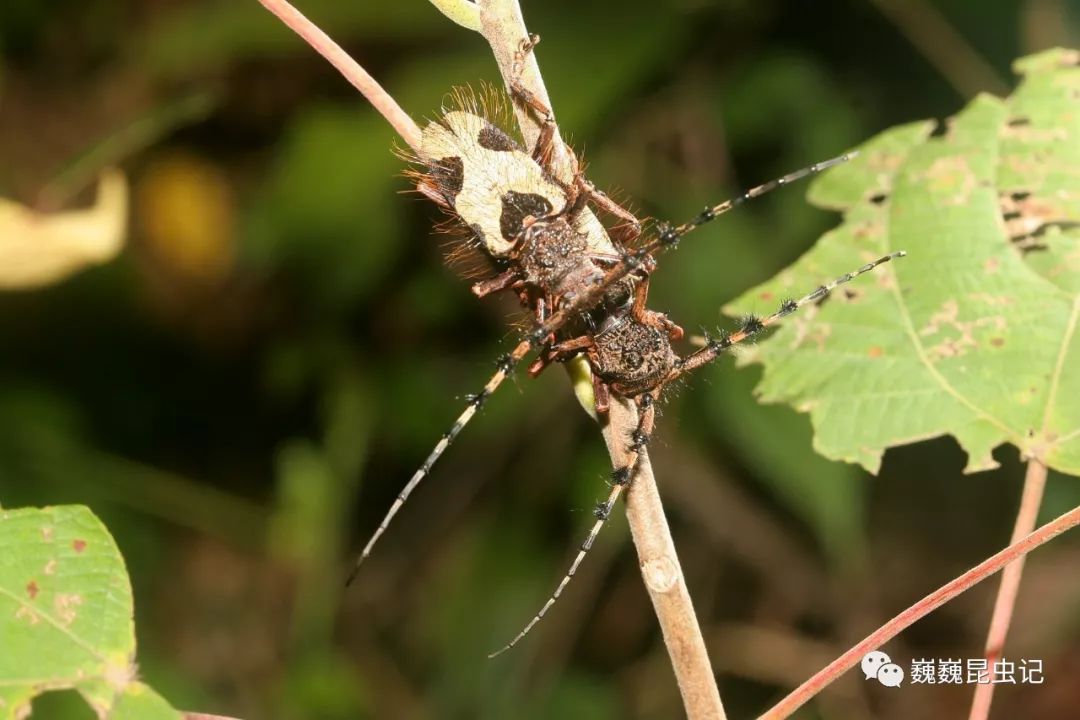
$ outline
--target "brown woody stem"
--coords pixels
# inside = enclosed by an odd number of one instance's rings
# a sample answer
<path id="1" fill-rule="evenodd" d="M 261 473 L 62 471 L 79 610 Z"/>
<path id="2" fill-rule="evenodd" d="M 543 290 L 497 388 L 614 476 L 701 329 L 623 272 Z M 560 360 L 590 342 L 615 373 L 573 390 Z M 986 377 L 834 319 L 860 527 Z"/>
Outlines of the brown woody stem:
<path id="1" fill-rule="evenodd" d="M 647 452 L 642 448 L 627 496 L 627 515 L 645 583 L 656 613 L 688 717 L 692 720 L 722 720 L 726 718 L 701 631 L 689 595 L 667 523 Z M 528 36 L 517 0 L 479 0 L 482 32 L 490 44 L 504 78 L 513 71 L 514 57 L 522 40 Z M 612 398 L 609 415 L 603 433 L 614 468 L 626 467 L 631 461 L 628 445 L 631 433 L 637 428 L 638 420 L 634 404 L 618 396 Z M 551 107 L 534 54 L 530 53 L 525 61 L 520 81 L 527 89 Z M 528 142 L 533 142 L 540 131 L 536 121 L 526 113 L 519 113 L 522 132 Z M 568 153 L 556 135 L 556 172 L 569 173 Z"/>
<path id="2" fill-rule="evenodd" d="M 653 605 L 688 717 L 692 719 L 722 720 L 726 717 L 704 641 L 670 532 L 646 448 L 641 448 L 627 497 L 627 516 L 646 588 Z M 614 467 L 624 467 L 632 460 L 628 448 L 630 435 L 638 425 L 637 413 L 634 404 L 619 396 L 613 396 L 603 434 Z"/>

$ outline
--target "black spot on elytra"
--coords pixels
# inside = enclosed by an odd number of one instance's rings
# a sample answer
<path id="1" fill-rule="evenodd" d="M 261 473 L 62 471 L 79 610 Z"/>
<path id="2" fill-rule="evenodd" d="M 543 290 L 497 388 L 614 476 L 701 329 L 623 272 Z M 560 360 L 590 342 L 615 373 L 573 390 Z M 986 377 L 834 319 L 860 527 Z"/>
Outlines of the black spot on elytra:
<path id="1" fill-rule="evenodd" d="M 458 157 L 450 157 L 430 162 L 430 173 L 440 192 L 452 207 L 463 186 L 464 178 L 463 161 Z"/>
<path id="2" fill-rule="evenodd" d="M 484 148 L 492 151 L 507 152 L 519 149 L 515 142 L 508 135 L 498 128 L 488 122 L 480 131 L 477 138 L 479 145 Z"/>
<path id="3" fill-rule="evenodd" d="M 530 216 L 537 218 L 543 217 L 549 214 L 553 208 L 550 202 L 541 195 L 533 193 L 520 193 L 513 191 L 509 191 L 502 196 L 502 210 L 500 218 L 500 228 L 503 238 L 510 241 L 516 240 L 522 231 L 524 218 Z"/>

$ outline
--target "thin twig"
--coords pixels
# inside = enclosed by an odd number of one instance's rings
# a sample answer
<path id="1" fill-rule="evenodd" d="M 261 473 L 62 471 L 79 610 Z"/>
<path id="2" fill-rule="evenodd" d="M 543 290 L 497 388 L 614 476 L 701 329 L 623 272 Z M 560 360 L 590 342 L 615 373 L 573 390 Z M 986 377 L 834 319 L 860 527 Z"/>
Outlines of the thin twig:
<path id="1" fill-rule="evenodd" d="M 519 43 L 528 36 L 518 0 L 479 0 L 481 32 L 490 45 L 503 79 L 510 78 L 515 71 L 514 63 L 519 49 Z M 538 66 L 535 52 L 529 52 L 522 60 L 519 79 L 522 85 L 531 92 L 545 105 L 554 111 Z M 556 124 L 553 140 L 554 152 L 552 163 L 558 179 L 567 182 L 571 181 L 573 168 L 569 160 L 570 156 Z M 541 126 L 538 120 L 531 112 L 515 104 L 514 111 L 525 140 L 530 147 L 534 145 L 540 134 Z"/>
<path id="2" fill-rule="evenodd" d="M 761 716 L 758 720 L 782 720 L 791 716 L 795 711 L 848 670 L 856 666 L 866 653 L 876 649 L 920 619 L 1029 552 L 1066 531 L 1080 524 L 1080 506 L 1066 513 L 1004 549 L 917 602 L 847 651 Z"/>
<path id="3" fill-rule="evenodd" d="M 984 652 L 989 668 L 1001 657 L 1015 606 L 1026 557 L 1021 556 L 1004 569 L 993 611 Z M 1028 463 L 1020 505 L 1010 543 L 1014 543 L 1029 534 L 1035 526 L 1047 479 L 1047 465 L 1033 458 Z M 977 684 L 968 720 L 986 720 L 989 714 L 994 688 L 994 683 Z"/>
<path id="4" fill-rule="evenodd" d="M 687 714 L 691 720 L 722 720 L 726 718 L 711 665 L 670 533 L 647 453 L 642 448 L 627 496 L 627 516 L 646 588 L 653 603 Z M 514 60 L 520 44 L 528 35 L 517 0 L 480 0 L 482 34 L 489 43 L 504 78 L 514 71 Z M 634 403 L 614 396 L 603 433 L 614 468 L 627 467 L 632 459 L 628 448 L 630 435 L 639 425 Z M 529 53 L 521 70 L 520 82 L 550 108 L 550 103 L 534 53 Z M 569 153 L 556 133 L 555 172 L 570 180 Z M 529 143 L 535 142 L 541 128 L 531 114 L 517 110 L 523 135 Z"/>
<path id="5" fill-rule="evenodd" d="M 286 0 L 258 0 L 261 4 L 274 14 L 287 26 L 295 32 L 318 52 L 352 84 L 390 124 L 407 144 L 416 152 L 420 151 L 421 133 L 420 128 L 385 90 L 353 59 L 334 41 Z"/>
<path id="6" fill-rule="evenodd" d="M 670 532 L 647 452 L 642 448 L 627 496 L 627 516 L 645 584 L 656 614 L 688 718 L 718 720 L 726 718 L 711 664 Z M 638 422 L 635 405 L 625 399 L 613 396 L 603 434 L 614 467 L 625 467 L 630 462 L 629 439 Z"/>

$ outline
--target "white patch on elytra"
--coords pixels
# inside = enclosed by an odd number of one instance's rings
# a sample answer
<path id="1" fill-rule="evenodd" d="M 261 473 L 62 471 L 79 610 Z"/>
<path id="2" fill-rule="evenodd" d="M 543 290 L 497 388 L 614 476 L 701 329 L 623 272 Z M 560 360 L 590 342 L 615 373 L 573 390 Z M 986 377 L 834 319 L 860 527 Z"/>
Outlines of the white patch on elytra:
<path id="1" fill-rule="evenodd" d="M 462 186 L 454 200 L 454 209 L 467 225 L 476 227 L 480 230 L 485 248 L 493 257 L 505 257 L 513 250 L 515 243 L 503 237 L 500 222 L 502 207 L 501 198 L 508 192 L 539 195 L 547 199 L 556 213 L 565 208 L 566 198 L 561 188 L 547 178 L 540 167 L 522 150 L 491 150 L 479 145 L 479 133 L 490 123 L 482 117 L 463 111 L 452 111 L 443 116 L 440 122 L 429 123 L 423 132 L 421 154 L 432 160 L 443 160 L 453 157 L 461 159 L 463 170 Z"/>
<path id="2" fill-rule="evenodd" d="M 515 247 L 515 240 L 504 237 L 501 226 L 503 205 L 502 198 L 509 193 L 540 195 L 550 203 L 553 214 L 565 210 L 567 199 L 563 190 L 530 155 L 520 148 L 492 150 L 480 144 L 480 132 L 491 126 L 488 120 L 471 112 L 457 110 L 446 113 L 439 121 L 429 123 L 423 130 L 420 155 L 427 161 L 440 161 L 458 157 L 462 165 L 462 187 L 453 200 L 454 210 L 466 225 L 478 230 L 485 249 L 492 257 L 507 257 Z M 617 257 L 617 253 L 601 223 L 587 207 L 572 218 L 575 229 L 586 236 L 588 246 L 596 253 Z"/>

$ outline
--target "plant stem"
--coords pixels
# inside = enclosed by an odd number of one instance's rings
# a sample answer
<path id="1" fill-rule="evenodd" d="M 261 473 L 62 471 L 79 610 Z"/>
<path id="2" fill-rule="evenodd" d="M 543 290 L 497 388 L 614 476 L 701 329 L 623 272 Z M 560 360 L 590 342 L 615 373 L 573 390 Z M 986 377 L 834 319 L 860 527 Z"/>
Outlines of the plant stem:
<path id="1" fill-rule="evenodd" d="M 504 81 L 515 72 L 514 61 L 519 49 L 519 42 L 528 37 L 518 0 L 478 0 L 480 11 L 481 33 L 489 44 Z M 535 52 L 530 52 L 522 60 L 519 79 L 522 85 L 530 91 L 545 105 L 554 111 L 538 66 Z M 554 151 L 551 163 L 557 177 L 564 182 L 573 181 L 570 152 L 566 147 L 556 126 L 553 138 Z M 532 112 L 514 103 L 514 112 L 526 143 L 531 147 L 536 144 L 542 127 Z"/>
<path id="2" fill-rule="evenodd" d="M 644 582 L 656 614 L 689 720 L 722 720 L 726 718 L 709 658 L 666 519 L 647 452 L 642 448 L 627 496 L 627 517 L 638 556 Z M 630 460 L 628 449 L 630 435 L 637 426 L 637 413 L 634 404 L 618 396 L 612 396 L 608 420 L 603 430 L 613 467 L 625 467 Z"/>
<path id="3" fill-rule="evenodd" d="M 713 672 L 666 519 L 647 452 L 641 449 L 627 496 L 627 516 L 646 588 L 652 601 L 688 718 L 692 720 L 722 720 L 726 718 Z M 512 72 L 520 41 L 528 37 L 518 0 L 479 0 L 482 32 L 490 45 L 504 79 Z M 628 445 L 631 433 L 637 428 L 638 419 L 635 404 L 613 394 L 608 419 L 602 430 L 613 468 L 627 467 L 631 460 Z M 551 105 L 533 52 L 523 62 L 520 82 L 547 106 Z M 570 180 L 569 152 L 555 132 L 555 172 L 564 180 Z M 524 137 L 532 144 L 541 129 L 532 115 L 515 107 Z"/>
<path id="4" fill-rule="evenodd" d="M 1024 537 L 917 602 L 847 651 L 761 716 L 758 720 L 782 720 L 788 717 L 846 671 L 856 666 L 867 652 L 874 650 L 926 615 L 1031 551 L 1080 523 L 1080 507 L 1077 507 Z"/>
<path id="5" fill-rule="evenodd" d="M 994 662 L 1001 657 L 1016 602 L 1026 557 L 1021 556 L 1004 569 L 993 611 L 984 652 L 988 667 L 992 668 Z M 1014 543 L 1030 533 L 1035 526 L 1047 479 L 1047 466 L 1033 458 L 1028 463 L 1020 505 L 1010 543 Z M 977 685 L 968 720 L 987 720 L 995 686 L 991 683 Z"/>
<path id="6" fill-rule="evenodd" d="M 388 122 L 414 151 L 419 152 L 421 132 L 418 126 L 376 80 L 369 74 L 334 41 L 286 0 L 258 0 L 261 4 L 274 14 L 287 26 L 295 32 L 342 74 L 372 105 Z"/>

